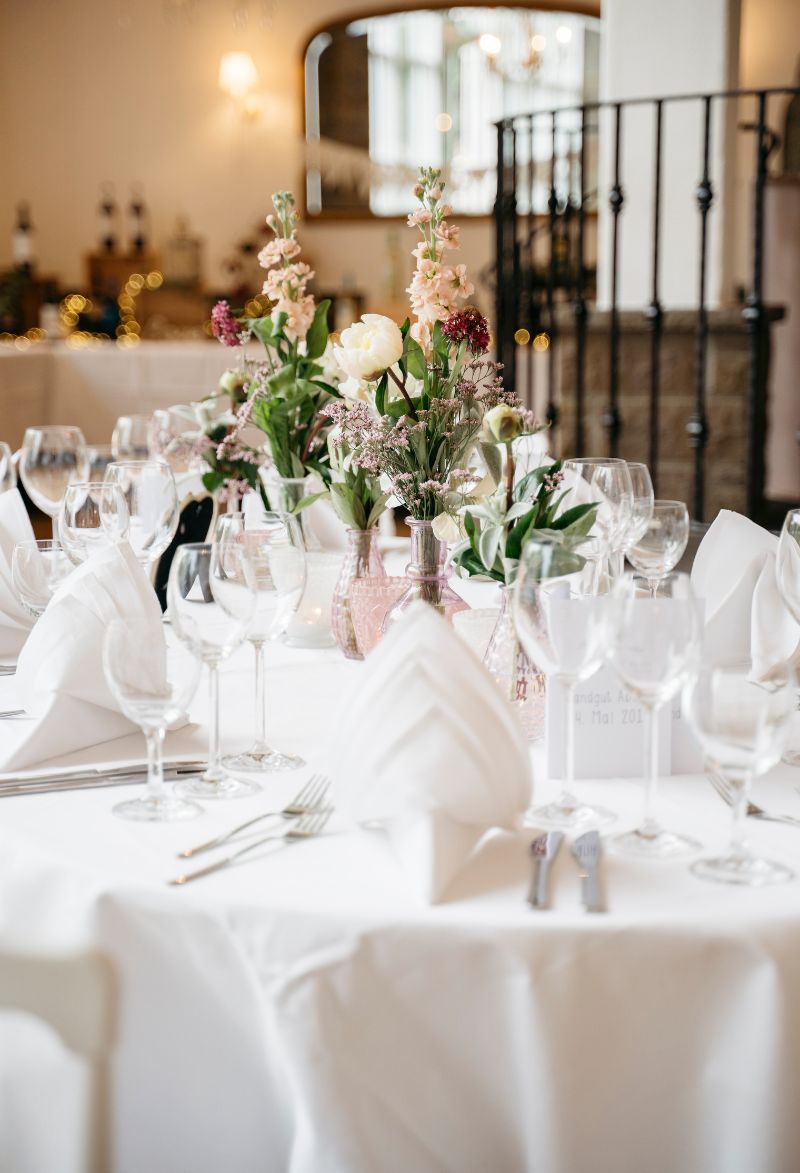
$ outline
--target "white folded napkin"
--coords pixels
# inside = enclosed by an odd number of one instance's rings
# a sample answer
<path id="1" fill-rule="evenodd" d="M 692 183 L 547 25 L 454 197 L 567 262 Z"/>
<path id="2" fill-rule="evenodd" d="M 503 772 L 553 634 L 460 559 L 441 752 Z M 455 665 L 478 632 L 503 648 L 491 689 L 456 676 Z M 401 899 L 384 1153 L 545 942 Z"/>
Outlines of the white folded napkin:
<path id="1" fill-rule="evenodd" d="M 128 734 L 136 727 L 120 712 L 105 680 L 102 661 L 103 636 L 108 625 L 118 618 L 145 619 L 151 626 L 154 664 L 163 652 L 164 638 L 160 608 L 151 585 L 127 542 L 103 550 L 81 566 L 61 584 L 30 635 L 19 658 L 15 682 L 18 690 L 14 696 L 29 716 L 20 720 L 4 722 L 0 769 L 7 771 L 36 765 L 43 761 Z"/>
<path id="2" fill-rule="evenodd" d="M 800 626 L 793 618 L 780 597 L 775 570 L 777 538 L 748 519 L 732 511 L 721 510 L 697 549 L 691 575 L 693 591 L 705 604 L 705 646 L 711 655 L 752 657 L 755 674 L 763 677 L 778 660 L 790 660 L 800 667 Z"/>
<path id="3" fill-rule="evenodd" d="M 436 903 L 489 827 L 511 827 L 515 815 L 526 807 L 532 790 L 529 749 L 513 712 L 486 671 L 447 623 L 428 605 L 420 602 L 396 625 L 365 662 L 352 696 L 345 704 L 337 727 L 339 752 L 332 770 L 337 810 L 360 825 L 382 827 L 412 881 L 427 901 Z"/>
<path id="4" fill-rule="evenodd" d="M 14 548 L 17 543 L 34 540 L 34 536 L 24 504 L 17 488 L 0 494 L 0 656 L 16 656 L 22 647 L 33 625 L 33 617 L 22 607 L 12 583 L 11 565 Z"/>

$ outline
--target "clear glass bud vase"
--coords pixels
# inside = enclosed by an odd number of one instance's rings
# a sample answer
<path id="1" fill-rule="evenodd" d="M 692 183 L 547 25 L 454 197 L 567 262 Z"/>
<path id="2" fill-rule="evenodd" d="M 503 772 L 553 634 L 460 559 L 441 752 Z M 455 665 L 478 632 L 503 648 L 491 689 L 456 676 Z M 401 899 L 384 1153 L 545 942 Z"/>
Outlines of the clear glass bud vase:
<path id="1" fill-rule="evenodd" d="M 408 524 L 411 530 L 411 560 L 406 568 L 406 576 L 409 581 L 408 588 L 393 606 L 388 610 L 381 629 L 385 634 L 417 600 L 421 600 L 432 606 L 450 622 L 455 613 L 469 608 L 468 604 L 447 584 L 451 572 L 445 568 L 447 553 L 446 542 L 437 538 L 433 532 L 431 521 L 409 519 Z"/>
<path id="2" fill-rule="evenodd" d="M 545 724 L 545 676 L 529 658 L 518 640 L 512 610 L 512 586 L 502 586 L 502 606 L 484 657 L 484 665 L 495 680 L 498 686 L 514 708 L 529 740 L 536 741 L 543 737 Z"/>
<path id="3" fill-rule="evenodd" d="M 310 493 L 307 477 L 290 478 L 281 477 L 272 469 L 272 474 L 267 478 L 266 487 L 268 499 L 273 511 L 291 514 L 299 502 Z M 304 547 L 307 551 L 319 551 L 321 547 L 309 524 L 307 510 L 304 510 L 294 516 L 302 536 Z"/>
<path id="4" fill-rule="evenodd" d="M 347 658 L 360 660 L 364 658 L 358 646 L 351 611 L 351 586 L 355 579 L 385 577 L 386 572 L 378 547 L 378 528 L 374 527 L 366 530 L 348 528 L 348 545 L 333 597 L 332 612 L 332 625 L 337 644 Z"/>

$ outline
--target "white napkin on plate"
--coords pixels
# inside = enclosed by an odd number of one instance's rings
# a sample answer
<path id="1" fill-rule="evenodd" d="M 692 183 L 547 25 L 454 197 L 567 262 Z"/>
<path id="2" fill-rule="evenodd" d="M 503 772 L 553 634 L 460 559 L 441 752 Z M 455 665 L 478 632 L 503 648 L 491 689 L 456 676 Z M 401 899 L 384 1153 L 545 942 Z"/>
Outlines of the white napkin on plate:
<path id="1" fill-rule="evenodd" d="M 102 646 L 105 629 L 116 618 L 146 619 L 152 625 L 154 663 L 165 643 L 160 610 L 152 585 L 126 542 L 103 550 L 74 571 L 60 586 L 33 630 L 19 658 L 15 682 L 17 689 L 14 697 L 30 716 L 4 722 L 0 769 L 7 771 L 34 766 L 43 761 L 128 734 L 136 727 L 120 712 L 106 682 L 102 662 Z"/>
<path id="2" fill-rule="evenodd" d="M 428 605 L 420 602 L 395 626 L 365 662 L 353 694 L 345 704 L 338 726 L 339 752 L 332 771 L 337 810 L 358 824 L 383 828 L 410 879 L 428 902 L 437 902 L 489 827 L 511 827 L 515 815 L 525 808 L 531 797 L 530 751 L 513 712 L 486 671 L 447 623 Z"/>
<path id="3" fill-rule="evenodd" d="M 793 618 L 780 597 L 775 570 L 777 538 L 748 519 L 732 511 L 722 510 L 708 530 L 696 553 L 691 575 L 693 590 L 705 603 L 705 646 L 712 655 L 752 657 L 755 674 L 763 677 L 778 660 L 790 660 L 800 667 L 800 626 Z"/>
<path id="4" fill-rule="evenodd" d="M 0 656 L 14 656 L 19 653 L 33 625 L 33 619 L 22 606 L 13 587 L 11 575 L 11 563 L 15 545 L 21 542 L 34 540 L 34 536 L 24 504 L 18 490 L 12 489 L 0 495 Z"/>

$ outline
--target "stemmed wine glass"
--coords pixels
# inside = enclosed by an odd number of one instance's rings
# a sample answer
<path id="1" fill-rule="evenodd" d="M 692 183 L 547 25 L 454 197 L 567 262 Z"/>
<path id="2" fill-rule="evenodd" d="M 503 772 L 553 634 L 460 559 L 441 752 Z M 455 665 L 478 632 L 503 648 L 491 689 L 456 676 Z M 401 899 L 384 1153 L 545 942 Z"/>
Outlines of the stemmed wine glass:
<path id="1" fill-rule="evenodd" d="M 797 681 L 792 667 L 783 661 L 774 665 L 764 679 L 755 678 L 750 660 L 720 660 L 704 664 L 693 687 L 687 691 L 685 713 L 707 757 L 708 768 L 720 774 L 732 792 L 733 815 L 729 853 L 720 857 L 700 859 L 691 866 L 692 873 L 703 879 L 752 886 L 784 882 L 793 878 L 793 873 L 782 864 L 753 855 L 744 839 L 746 808 L 752 779 L 763 774 L 779 761 L 794 710 Z"/>
<path id="2" fill-rule="evenodd" d="M 783 524 L 778 544 L 776 559 L 776 576 L 778 588 L 781 598 L 794 620 L 800 625 L 800 509 L 793 509 L 788 511 Z M 790 748 L 785 751 L 782 761 L 793 766 L 800 766 L 800 750 Z"/>
<path id="3" fill-rule="evenodd" d="M 305 765 L 301 757 L 273 750 L 266 741 L 265 644 L 280 634 L 280 616 L 295 606 L 305 585 L 305 553 L 299 528 L 288 515 L 264 511 L 251 516 L 240 512 L 225 514 L 218 519 L 214 539 L 225 565 L 230 546 L 240 546 L 245 550 L 252 573 L 252 581 L 256 594 L 256 610 L 247 638 L 256 652 L 256 740 L 249 750 L 223 758 L 223 765 L 234 772 L 286 771 Z"/>
<path id="4" fill-rule="evenodd" d="M 77 564 L 86 561 L 94 551 L 102 549 L 127 537 L 130 520 L 125 496 L 119 486 L 101 482 L 77 482 L 67 488 L 59 518 L 59 530 L 63 547 L 72 561 Z"/>
<path id="5" fill-rule="evenodd" d="M 221 762 L 218 666 L 245 640 L 256 609 L 256 592 L 252 585 L 254 573 L 242 546 L 231 544 L 225 548 L 205 543 L 188 543 L 178 547 L 171 565 L 168 586 L 168 613 L 175 633 L 208 668 L 210 697 L 209 765 L 203 776 L 180 782 L 180 793 L 187 798 L 210 799 L 248 796 L 261 789 L 256 782 L 231 778 Z"/>
<path id="6" fill-rule="evenodd" d="M 176 485 L 172 471 L 164 461 L 121 461 L 110 463 L 105 474 L 105 482 L 119 487 L 124 494 L 130 518 L 128 539 L 136 557 L 146 570 L 160 557 L 170 544 L 178 528 L 180 513 Z"/>
<path id="7" fill-rule="evenodd" d="M 202 813 L 202 807 L 167 791 L 163 775 L 163 743 L 166 729 L 184 713 L 196 690 L 201 668 L 198 631 L 192 632 L 189 620 L 183 625 L 183 644 L 168 638 L 163 628 L 154 636 L 151 624 L 143 620 L 114 620 L 106 631 L 103 644 L 103 663 L 105 676 L 112 694 L 124 715 L 141 728 L 146 740 L 148 761 L 147 787 L 143 796 L 113 806 L 112 813 L 122 818 L 144 821 L 174 821 L 195 817 Z"/>
<path id="8" fill-rule="evenodd" d="M 19 472 L 25 489 L 34 505 L 53 519 L 54 537 L 57 538 L 56 521 L 67 488 L 72 482 L 88 480 L 88 465 L 85 440 L 81 431 L 76 427 L 44 426 L 28 428 L 25 433 L 19 461 Z"/>
<path id="9" fill-rule="evenodd" d="M 579 802 L 572 792 L 574 777 L 574 692 L 577 685 L 592 676 L 602 664 L 605 655 L 607 598 L 596 595 L 602 548 L 596 539 L 565 535 L 561 538 L 537 535 L 528 539 L 523 548 L 514 590 L 514 615 L 518 636 L 527 654 L 562 691 L 564 699 L 564 760 L 562 790 L 556 802 L 530 808 L 525 817 L 526 825 L 549 825 L 576 830 L 605 825 L 614 821 L 615 815 L 610 811 Z"/>
<path id="10" fill-rule="evenodd" d="M 688 543 L 690 528 L 689 514 L 685 503 L 677 501 L 655 500 L 651 516 L 637 541 L 626 549 L 626 557 L 636 571 L 646 578 L 652 598 L 656 597 L 659 582 L 679 564 Z"/>
<path id="11" fill-rule="evenodd" d="M 19 542 L 14 548 L 11 567 L 12 583 L 25 610 L 36 620 L 42 615 L 58 586 L 74 570 L 74 565 L 59 542 L 50 539 Z"/>
<path id="12" fill-rule="evenodd" d="M 619 853 L 650 858 L 664 858 L 684 855 L 699 849 L 701 844 L 691 838 L 663 828 L 656 817 L 655 808 L 658 774 L 658 713 L 662 706 L 675 696 L 693 675 L 697 663 L 701 630 L 700 614 L 687 574 L 672 574 L 659 581 L 656 598 L 650 597 L 647 581 L 638 575 L 626 574 L 615 583 L 610 609 L 608 659 L 625 685 L 641 702 L 645 711 L 645 804 L 642 822 L 635 830 L 615 836 L 609 842 L 609 848 Z"/>
<path id="13" fill-rule="evenodd" d="M 644 534 L 653 513 L 654 501 L 654 493 L 652 481 L 649 470 L 646 464 L 634 462 L 627 462 L 628 471 L 631 479 L 633 494 L 633 505 L 630 523 L 624 535 L 623 546 L 624 551 L 635 545 Z"/>
<path id="14" fill-rule="evenodd" d="M 13 455 L 9 445 L 4 442 L 0 442 L 0 493 L 16 488 L 17 481 L 16 470 L 14 464 Z"/>
<path id="15" fill-rule="evenodd" d="M 622 551 L 633 514 L 634 502 L 633 486 L 626 461 L 619 458 L 580 457 L 564 461 L 562 468 L 569 497 L 565 507 L 592 501 L 598 504 L 593 531 L 604 546 L 604 557 L 608 559 L 610 572 L 614 575 L 622 573 Z"/>
<path id="16" fill-rule="evenodd" d="M 86 449 L 88 468 L 87 479 L 92 482 L 102 480 L 108 467 L 115 459 L 110 445 L 103 445 L 89 444 Z"/>
<path id="17" fill-rule="evenodd" d="M 136 414 L 118 417 L 112 433 L 111 445 L 114 461 L 141 460 L 148 460 L 151 455 L 149 439 L 151 420 L 151 415 Z"/>

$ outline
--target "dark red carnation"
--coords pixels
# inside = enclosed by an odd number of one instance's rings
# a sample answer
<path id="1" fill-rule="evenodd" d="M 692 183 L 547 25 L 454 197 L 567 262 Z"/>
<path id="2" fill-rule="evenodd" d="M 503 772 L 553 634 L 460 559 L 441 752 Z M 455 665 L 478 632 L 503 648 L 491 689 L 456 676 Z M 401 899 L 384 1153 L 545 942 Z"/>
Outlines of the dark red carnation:
<path id="1" fill-rule="evenodd" d="M 447 318 L 442 327 L 442 331 L 452 342 L 457 343 L 466 340 L 470 350 L 475 355 L 485 354 L 489 347 L 489 331 L 487 319 L 474 307 L 469 306 L 463 310 L 454 312 Z"/>

